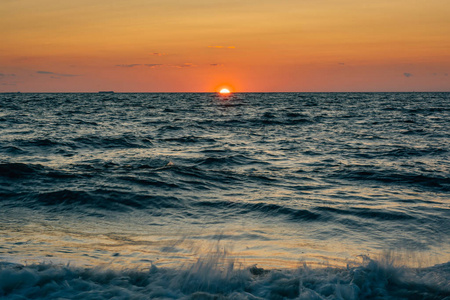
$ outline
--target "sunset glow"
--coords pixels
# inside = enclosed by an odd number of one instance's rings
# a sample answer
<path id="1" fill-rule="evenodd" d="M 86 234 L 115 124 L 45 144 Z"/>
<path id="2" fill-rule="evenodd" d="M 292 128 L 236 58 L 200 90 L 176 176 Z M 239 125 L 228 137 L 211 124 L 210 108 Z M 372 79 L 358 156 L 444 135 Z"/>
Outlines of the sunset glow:
<path id="1" fill-rule="evenodd" d="M 450 21 L 450 0 L 417 0 L 412 6 L 409 0 L 349 1 L 285 1 L 253 0 L 232 2 L 199 0 L 185 1 L 130 0 L 66 1 L 4 0 L 0 5 L 0 31 L 2 38 L 0 57 L 0 92 L 18 91 L 43 92 L 79 92 L 105 90 L 128 92 L 213 92 L 216 84 L 233 79 L 241 92 L 319 91 L 450 91 Z"/>
<path id="2" fill-rule="evenodd" d="M 74 0 L 0 0 L 0 238 L 0 297 L 16 299 L 80 299 L 89 295 L 97 299 L 404 299 L 442 299 L 450 294 L 450 196 L 449 181 L 450 159 L 450 0 Z"/>

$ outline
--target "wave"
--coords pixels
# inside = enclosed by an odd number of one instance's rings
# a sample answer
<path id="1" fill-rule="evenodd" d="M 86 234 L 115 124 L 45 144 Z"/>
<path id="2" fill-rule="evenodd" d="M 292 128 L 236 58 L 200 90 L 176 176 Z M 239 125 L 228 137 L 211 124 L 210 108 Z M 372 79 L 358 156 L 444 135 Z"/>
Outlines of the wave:
<path id="1" fill-rule="evenodd" d="M 0 163 L 0 178 L 2 177 L 6 178 L 10 180 L 21 180 L 27 178 L 37 177 L 42 176 L 47 176 L 51 178 L 71 178 L 78 177 L 74 174 L 72 174 L 65 172 L 56 170 L 37 164 L 13 163 Z"/>
<path id="2" fill-rule="evenodd" d="M 66 265 L 44 264 L 21 265 L 4 262 L 0 264 L 0 297 L 7 299 L 165 299 L 332 299 L 448 299 L 450 295 L 450 262 L 432 267 L 415 269 L 398 266 L 389 257 L 376 261 L 365 257 L 363 263 L 355 266 L 349 265 L 345 268 L 328 267 L 322 268 L 311 268 L 306 265 L 293 269 L 264 269 L 256 266 L 244 267 L 236 261 L 227 259 L 225 251 L 210 254 L 198 259 L 195 263 L 178 268 L 160 268 L 154 265 L 140 269 L 124 269 L 120 270 L 104 267 L 82 267 Z"/>
<path id="3" fill-rule="evenodd" d="M 86 135 L 72 138 L 66 137 L 58 139 L 54 138 L 44 138 L 38 137 L 30 139 L 24 140 L 19 139 L 15 141 L 16 144 L 15 148 L 23 148 L 32 151 L 47 151 L 50 149 L 65 147 L 64 149 L 74 149 L 87 148 L 87 147 L 99 149 L 120 148 L 139 148 L 153 146 L 150 138 L 132 135 L 110 136 L 96 135 Z"/>
<path id="4" fill-rule="evenodd" d="M 87 135 L 80 137 L 74 138 L 71 146 L 74 148 L 86 147 L 88 146 L 102 149 L 115 148 L 137 148 L 151 146 L 151 142 L 149 139 L 141 138 L 134 136 L 120 135 L 122 136 L 105 136 Z"/>
<path id="5" fill-rule="evenodd" d="M 20 146 L 29 147 L 53 147 L 61 145 L 61 143 L 60 142 L 55 140 L 55 139 L 40 137 L 36 137 L 36 138 L 25 140 L 20 140 L 16 141 Z"/>
<path id="6" fill-rule="evenodd" d="M 237 165 L 248 166 L 254 164 L 269 164 L 260 160 L 245 155 L 239 154 L 229 154 L 225 155 L 210 156 L 203 158 L 197 159 L 196 163 L 199 165 L 212 166 L 228 166 Z"/>
<path id="7" fill-rule="evenodd" d="M 445 176 L 428 172 L 422 174 L 418 173 L 404 172 L 400 170 L 392 170 L 368 165 L 366 166 L 348 166 L 344 167 L 339 170 L 334 172 L 334 175 L 338 177 L 352 180 L 381 182 L 385 184 L 406 185 L 413 185 L 428 188 L 433 188 L 445 191 L 450 191 L 450 178 Z"/>
<path id="8" fill-rule="evenodd" d="M 331 207 L 318 207 L 317 210 L 324 211 L 344 215 L 348 215 L 358 217 L 364 219 L 375 219 L 383 221 L 414 220 L 416 219 L 414 217 L 405 213 L 386 210 L 360 208 L 356 207 L 344 209 L 335 208 Z"/>
<path id="9" fill-rule="evenodd" d="M 235 209 L 241 214 L 252 214 L 257 213 L 266 215 L 279 216 L 283 216 L 287 217 L 291 220 L 296 221 L 305 221 L 322 220 L 326 218 L 324 215 L 307 210 L 303 209 L 296 209 L 288 207 L 275 204 L 265 203 L 247 203 L 224 201 L 203 201 L 196 203 L 197 206 L 204 207 L 214 208 L 222 210 L 223 209 Z"/>
<path id="10" fill-rule="evenodd" d="M 113 211 L 127 211 L 131 209 L 146 209 L 151 208 L 156 209 L 179 208 L 181 200 L 172 196 L 161 196 L 143 195 L 132 192 L 124 192 L 113 190 L 99 189 L 91 191 L 81 191 L 65 189 L 56 191 L 33 193 L 23 196 L 24 200 L 32 200 L 37 207 L 46 206 L 50 206 L 57 210 L 64 210 L 79 209 L 84 206 L 99 209 Z"/>
<path id="11" fill-rule="evenodd" d="M 389 156 L 401 158 L 403 157 L 406 158 L 410 158 L 415 156 L 420 157 L 418 156 L 439 155 L 443 155 L 447 154 L 447 150 L 442 148 L 432 148 L 432 147 L 420 149 L 421 148 L 409 147 L 397 147 L 399 148 L 392 150 L 383 152 L 378 152 L 378 156 Z"/>
<path id="12" fill-rule="evenodd" d="M 0 176 L 2 177 L 13 178 L 21 178 L 39 173 L 40 171 L 44 169 L 44 167 L 39 165 L 35 165 L 19 163 L 3 163 L 1 164 L 0 165 Z"/>
<path id="13" fill-rule="evenodd" d="M 183 136 L 181 137 L 174 137 L 161 139 L 162 141 L 169 142 L 177 142 L 183 145 L 193 143 L 208 143 L 212 144 L 216 142 L 216 140 L 212 138 L 208 138 L 192 136 Z"/>
<path id="14" fill-rule="evenodd" d="M 1 151 L 3 151 L 7 153 L 7 154 L 18 155 L 24 154 L 27 152 L 19 147 L 9 145 L 7 146 L 0 146 Z"/>

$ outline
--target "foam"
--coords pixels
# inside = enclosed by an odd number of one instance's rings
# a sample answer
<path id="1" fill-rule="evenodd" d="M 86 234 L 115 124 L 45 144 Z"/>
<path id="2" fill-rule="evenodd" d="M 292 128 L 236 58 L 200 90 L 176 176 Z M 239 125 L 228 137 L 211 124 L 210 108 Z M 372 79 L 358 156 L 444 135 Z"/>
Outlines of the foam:
<path id="1" fill-rule="evenodd" d="M 117 269 L 101 267 L 84 267 L 67 265 L 43 264 L 22 265 L 3 262 L 0 266 L 0 296 L 9 299 L 48 299 L 52 298 L 77 299 L 240 299 L 372 299 L 397 299 L 401 298 L 434 299 L 445 299 L 450 296 L 450 262 L 427 268 L 415 269 L 397 266 L 389 256 L 376 261 L 365 258 L 361 265 L 344 268 L 311 268 L 306 265 L 296 269 L 265 270 L 256 266 L 245 267 L 234 261 L 227 261 L 225 252 L 217 252 L 198 259 L 194 264 L 176 268 L 160 268 L 154 265 L 140 270 L 134 269 Z"/>

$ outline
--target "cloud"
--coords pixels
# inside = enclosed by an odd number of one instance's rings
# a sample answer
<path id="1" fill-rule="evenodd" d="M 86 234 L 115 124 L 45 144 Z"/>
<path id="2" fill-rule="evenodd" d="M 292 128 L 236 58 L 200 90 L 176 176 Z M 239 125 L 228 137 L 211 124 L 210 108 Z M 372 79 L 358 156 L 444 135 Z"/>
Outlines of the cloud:
<path id="1" fill-rule="evenodd" d="M 143 64 L 119 64 L 115 66 L 118 67 L 123 67 L 130 68 L 138 66 L 140 66 Z"/>
<path id="2" fill-rule="evenodd" d="M 0 77 L 14 77 L 17 75 L 13 74 L 8 74 L 0 73 Z"/>
<path id="3" fill-rule="evenodd" d="M 208 48 L 224 49 L 234 49 L 237 47 L 233 46 L 208 46 Z"/>
<path id="4" fill-rule="evenodd" d="M 181 64 L 118 64 L 114 66 L 119 67 L 127 68 L 142 67 L 155 68 L 158 67 L 169 67 L 182 68 L 197 67 L 195 64 L 191 63 L 183 63 Z"/>
<path id="5" fill-rule="evenodd" d="M 434 76 L 442 76 L 446 77 L 450 74 L 446 73 L 441 73 L 443 74 L 435 72 L 431 74 Z"/>
<path id="6" fill-rule="evenodd" d="M 164 65 L 162 64 L 146 64 L 142 65 L 144 66 L 152 68 L 158 67 Z"/>
<path id="7" fill-rule="evenodd" d="M 413 76 L 413 74 L 412 73 L 408 73 L 407 72 L 403 73 L 404 76 L 408 78 Z"/>
<path id="8" fill-rule="evenodd" d="M 52 72 L 46 71 L 38 71 L 35 73 L 39 74 L 48 75 L 53 75 L 52 78 L 56 78 L 53 76 L 66 77 L 73 77 L 80 76 L 82 75 L 70 74 L 65 74 Z"/>
<path id="9" fill-rule="evenodd" d="M 153 52 L 155 53 L 150 53 L 150 55 L 157 56 L 163 56 L 168 54 L 164 53 L 161 53 Z"/>
<path id="10" fill-rule="evenodd" d="M 222 67 L 223 65 L 224 64 L 220 64 L 214 63 L 215 64 L 210 64 L 210 66 L 215 67 Z"/>
<path id="11" fill-rule="evenodd" d="M 184 68 L 195 67 L 197 66 L 191 63 L 182 63 L 184 64 L 173 65 L 171 66 L 178 68 Z"/>
<path id="12" fill-rule="evenodd" d="M 161 64 L 119 64 L 114 66 L 119 67 L 131 68 L 135 67 L 147 67 L 154 68 L 160 66 L 164 66 Z"/>

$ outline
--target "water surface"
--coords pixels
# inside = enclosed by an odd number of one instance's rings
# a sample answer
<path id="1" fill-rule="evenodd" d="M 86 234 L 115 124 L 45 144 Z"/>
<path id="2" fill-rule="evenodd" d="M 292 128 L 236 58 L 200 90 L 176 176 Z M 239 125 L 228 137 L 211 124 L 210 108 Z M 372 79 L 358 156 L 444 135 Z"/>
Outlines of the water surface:
<path id="1" fill-rule="evenodd" d="M 429 267 L 450 261 L 450 159 L 450 93 L 246 93 L 227 96 L 201 93 L 158 94 L 0 94 L 0 260 L 4 262 L 35 264 L 47 262 L 93 267 L 101 265 L 111 269 L 156 267 L 176 269 L 196 261 L 206 253 L 225 253 L 227 260 L 239 261 L 244 266 L 256 265 L 266 269 L 295 269 L 300 265 L 342 267 L 366 257 L 375 257 L 386 251 L 402 252 L 402 263 L 412 267 Z"/>

